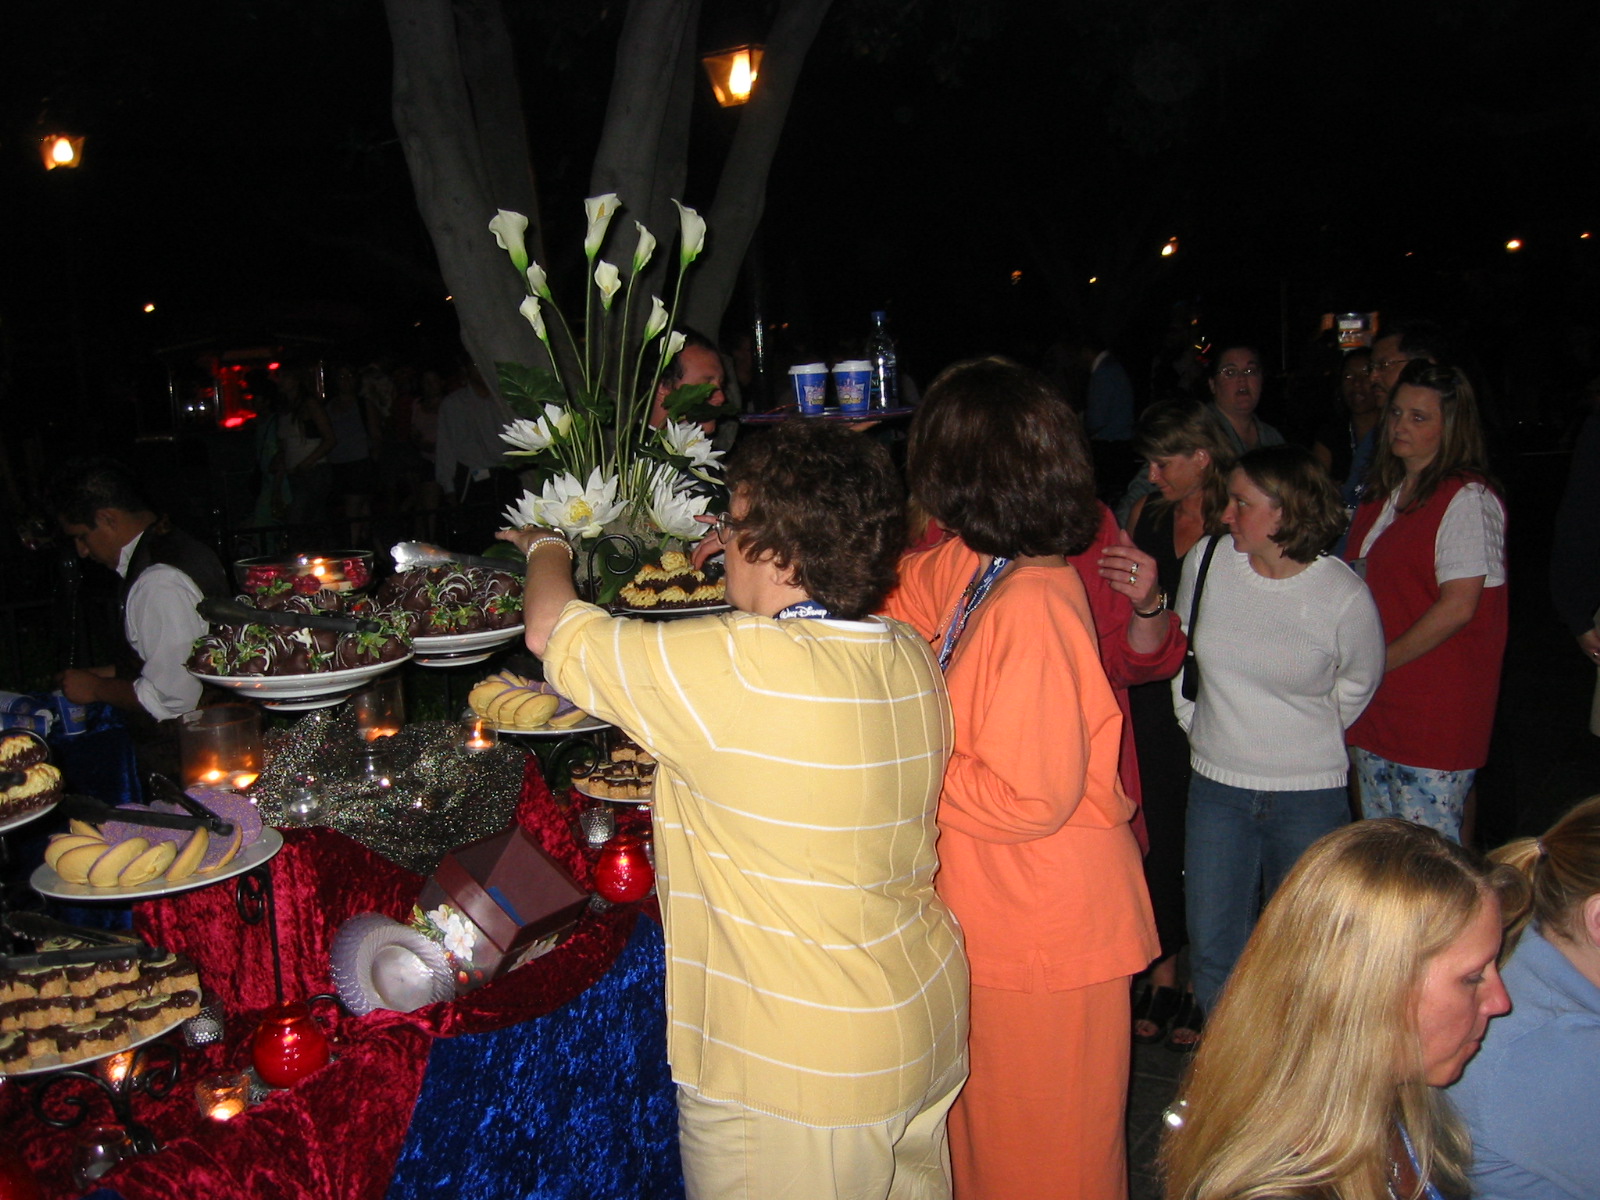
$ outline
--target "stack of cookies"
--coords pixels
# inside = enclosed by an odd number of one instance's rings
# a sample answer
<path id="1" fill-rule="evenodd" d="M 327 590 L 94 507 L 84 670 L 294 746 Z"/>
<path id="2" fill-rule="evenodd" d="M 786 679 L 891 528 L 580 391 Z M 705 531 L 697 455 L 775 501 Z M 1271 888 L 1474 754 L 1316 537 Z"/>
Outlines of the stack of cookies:
<path id="1" fill-rule="evenodd" d="M 588 773 L 573 773 L 573 784 L 590 796 L 612 800 L 647 801 L 653 797 L 656 761 L 650 753 L 618 731 L 613 736 L 613 744 L 607 757 L 599 760 Z"/>
<path id="2" fill-rule="evenodd" d="M 143 960 L 132 945 L 125 954 L 113 958 L 64 966 L 0 967 L 0 1074 L 68 1064 L 118 1051 L 135 1041 L 160 1032 L 200 1011 L 201 995 L 198 974 L 192 960 L 169 953 Z"/>

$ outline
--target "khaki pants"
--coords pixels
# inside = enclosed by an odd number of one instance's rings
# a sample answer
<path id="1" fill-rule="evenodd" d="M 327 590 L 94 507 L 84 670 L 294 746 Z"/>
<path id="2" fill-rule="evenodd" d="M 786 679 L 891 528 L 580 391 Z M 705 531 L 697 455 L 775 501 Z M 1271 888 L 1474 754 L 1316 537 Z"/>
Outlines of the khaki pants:
<path id="1" fill-rule="evenodd" d="M 740 1104 L 708 1101 L 689 1088 L 678 1087 L 680 1150 L 688 1200 L 950 1200 L 951 1181 L 945 1118 L 967 1076 L 964 1058 L 933 1086 L 921 1106 L 877 1125 L 818 1129 L 755 1111 Z"/>

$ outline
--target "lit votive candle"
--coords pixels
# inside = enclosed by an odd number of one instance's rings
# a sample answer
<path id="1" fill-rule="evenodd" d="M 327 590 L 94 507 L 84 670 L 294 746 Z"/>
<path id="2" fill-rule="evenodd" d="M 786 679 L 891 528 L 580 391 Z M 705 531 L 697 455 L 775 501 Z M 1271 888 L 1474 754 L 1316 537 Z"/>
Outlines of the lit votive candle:
<path id="1" fill-rule="evenodd" d="M 398 729 L 393 727 L 373 727 L 364 731 L 363 736 L 369 743 L 380 739 L 394 736 L 398 733 Z"/>
<path id="2" fill-rule="evenodd" d="M 195 1093 L 197 1106 L 202 1117 L 213 1121 L 225 1122 L 243 1113 L 247 1107 L 249 1078 L 245 1072 L 229 1072 L 207 1076 L 195 1084 Z"/>
<path id="3" fill-rule="evenodd" d="M 463 740 L 462 745 L 466 752 L 476 754 L 493 748 L 498 743 L 498 733 L 495 727 L 478 718 L 462 722 Z"/>
<path id="4" fill-rule="evenodd" d="M 134 1062 L 134 1050 L 125 1050 L 101 1060 L 100 1073 L 105 1080 L 114 1087 L 120 1087 L 128 1077 Z"/>

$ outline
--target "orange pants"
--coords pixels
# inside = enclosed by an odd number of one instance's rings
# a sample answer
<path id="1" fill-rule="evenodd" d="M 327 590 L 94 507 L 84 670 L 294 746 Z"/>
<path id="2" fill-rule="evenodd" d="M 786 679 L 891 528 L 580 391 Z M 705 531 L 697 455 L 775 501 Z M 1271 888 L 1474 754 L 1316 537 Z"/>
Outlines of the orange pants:
<path id="1" fill-rule="evenodd" d="M 1125 1112 L 1131 1056 L 1129 979 L 1122 978 L 1062 992 L 1018 992 L 972 986 L 971 992 L 968 1083 L 950 1113 L 948 1127 L 956 1200 L 1038 1200 L 1126 1200 L 1128 1189 L 1125 1143 Z"/>

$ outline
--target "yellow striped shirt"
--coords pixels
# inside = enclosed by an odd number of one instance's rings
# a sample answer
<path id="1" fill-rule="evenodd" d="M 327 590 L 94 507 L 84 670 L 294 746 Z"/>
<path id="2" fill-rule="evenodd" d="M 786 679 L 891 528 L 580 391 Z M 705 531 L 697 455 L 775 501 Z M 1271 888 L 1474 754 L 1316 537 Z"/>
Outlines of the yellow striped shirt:
<path id="1" fill-rule="evenodd" d="M 667 945 L 668 1046 L 674 1079 L 712 1100 L 727 1100 L 808 1125 L 830 1127 L 877 1123 L 913 1107 L 965 1049 L 968 978 L 956 923 L 935 893 L 935 809 L 953 731 L 943 681 L 925 641 L 897 621 L 778 620 L 742 614 L 657 623 L 614 618 L 576 600 L 565 608 L 548 644 L 546 675 L 573 703 L 624 729 L 658 758 L 653 834 Z"/>

